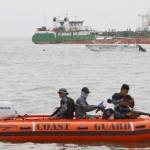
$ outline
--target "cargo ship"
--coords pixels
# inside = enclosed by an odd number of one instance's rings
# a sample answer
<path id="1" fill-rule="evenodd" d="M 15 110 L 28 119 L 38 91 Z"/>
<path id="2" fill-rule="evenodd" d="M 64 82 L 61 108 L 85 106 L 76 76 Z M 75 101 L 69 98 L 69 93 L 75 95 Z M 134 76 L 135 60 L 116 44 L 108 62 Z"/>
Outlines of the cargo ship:
<path id="1" fill-rule="evenodd" d="M 35 33 L 32 38 L 33 43 L 38 44 L 47 44 L 64 43 L 88 43 L 94 40 L 96 40 L 96 36 L 93 34 L 93 30 L 88 27 L 84 26 L 83 25 L 84 21 L 69 21 L 68 17 L 66 17 L 62 20 L 63 19 L 59 19 L 55 17 L 53 19 L 53 25 L 52 29 L 47 29 L 46 25 L 40 28 L 37 28 L 36 32 Z"/>
<path id="2" fill-rule="evenodd" d="M 50 29 L 45 26 L 36 29 L 36 31 L 32 38 L 33 43 L 38 44 L 55 44 L 59 43 L 70 44 L 150 44 L 150 14 L 145 14 L 147 15 L 142 15 L 142 21 L 143 19 L 142 27 L 141 27 L 135 31 L 133 31 L 130 29 L 128 29 L 124 31 L 120 31 L 112 30 L 99 32 L 91 29 L 91 27 L 83 26 L 84 22 L 85 21 L 80 20 L 76 20 L 70 21 L 68 17 L 66 17 L 62 19 L 55 17 L 53 19 L 53 25 Z"/>

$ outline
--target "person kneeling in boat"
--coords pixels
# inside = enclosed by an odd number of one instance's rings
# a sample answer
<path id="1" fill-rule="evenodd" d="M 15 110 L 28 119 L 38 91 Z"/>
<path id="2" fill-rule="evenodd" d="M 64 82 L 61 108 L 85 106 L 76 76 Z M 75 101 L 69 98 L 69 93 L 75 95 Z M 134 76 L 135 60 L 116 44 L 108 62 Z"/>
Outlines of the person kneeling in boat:
<path id="1" fill-rule="evenodd" d="M 115 93 L 112 97 L 111 103 L 113 103 L 115 105 L 119 104 L 123 99 L 124 97 L 128 95 L 129 89 L 130 91 L 129 85 L 125 84 L 124 83 L 121 87 L 121 89 L 119 93 Z M 134 104 L 135 106 L 133 98 L 130 102 L 129 106 L 131 107 L 129 108 L 134 108 Z"/>
<path id="2" fill-rule="evenodd" d="M 93 115 L 87 115 L 87 112 L 89 112 L 97 109 L 99 107 L 95 105 L 89 105 L 87 102 L 87 98 L 90 92 L 88 88 L 87 87 L 83 87 L 81 91 L 81 95 L 80 96 L 76 101 L 75 110 L 76 118 L 95 118 L 95 116 Z"/>
<path id="3" fill-rule="evenodd" d="M 65 88 L 60 88 L 62 89 L 59 89 L 58 93 L 61 100 L 60 103 L 60 107 L 58 107 L 56 111 L 51 115 L 50 114 L 50 118 L 65 118 L 72 119 L 74 116 L 75 107 L 74 100 L 71 98 L 67 96 L 69 94 Z"/>
<path id="4" fill-rule="evenodd" d="M 134 101 L 132 97 L 130 95 L 126 95 L 120 103 L 115 106 L 114 111 L 114 115 L 115 119 L 125 119 L 129 118 L 132 119 L 138 117 L 134 114 L 135 113 L 131 111 L 130 107 L 131 101 Z"/>

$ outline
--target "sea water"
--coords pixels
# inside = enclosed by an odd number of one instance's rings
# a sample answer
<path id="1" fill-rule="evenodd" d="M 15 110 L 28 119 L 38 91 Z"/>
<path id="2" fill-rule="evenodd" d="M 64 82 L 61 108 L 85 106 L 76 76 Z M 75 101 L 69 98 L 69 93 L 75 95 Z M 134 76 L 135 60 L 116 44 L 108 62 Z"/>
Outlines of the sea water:
<path id="1" fill-rule="evenodd" d="M 89 50 L 83 45 L 66 45 L 62 44 L 46 45 L 36 45 L 31 42 L 31 39 L 17 38 L 4 38 L 0 40 L 0 101 L 10 101 L 21 115 L 26 114 L 50 114 L 54 111 L 55 107 L 59 106 L 60 100 L 57 93 L 59 88 L 67 88 L 70 97 L 74 98 L 75 100 L 79 97 L 81 88 L 87 85 L 91 92 L 88 98 L 88 104 L 98 104 L 102 101 L 105 101 L 112 96 L 112 94 L 119 91 L 122 84 L 126 83 L 130 85 L 130 94 L 134 97 L 136 109 L 141 111 L 150 112 L 150 45 L 143 45 L 143 47 L 147 49 L 148 52 L 144 53 L 135 50 L 127 51 L 120 51 L 122 50 L 114 51 L 112 50 L 108 51 L 94 52 Z M 11 143 L 7 143 L 0 142 L 0 149 L 7 150 L 16 150 L 20 149 L 25 150 L 29 149 L 42 150 L 59 149 L 63 150 L 86 149 L 96 150 L 99 149 L 123 149 L 143 147 L 150 150 L 150 144 L 146 143 L 139 144 L 139 143 L 130 144 L 112 143 L 103 143 L 99 142 L 95 143 L 53 143 L 45 144 L 23 143 L 19 144 Z M 93 115 L 95 112 L 92 112 Z"/>

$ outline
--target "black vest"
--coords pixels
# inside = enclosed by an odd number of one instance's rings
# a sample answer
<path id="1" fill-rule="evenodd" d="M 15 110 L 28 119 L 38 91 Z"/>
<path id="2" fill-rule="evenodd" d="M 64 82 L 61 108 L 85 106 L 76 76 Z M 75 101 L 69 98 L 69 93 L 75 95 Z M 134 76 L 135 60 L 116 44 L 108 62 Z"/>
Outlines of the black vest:
<path id="1" fill-rule="evenodd" d="M 63 116 L 64 118 L 68 118 L 72 119 L 74 116 L 75 108 L 75 104 L 73 99 L 69 97 L 67 97 L 67 110 L 64 114 Z"/>

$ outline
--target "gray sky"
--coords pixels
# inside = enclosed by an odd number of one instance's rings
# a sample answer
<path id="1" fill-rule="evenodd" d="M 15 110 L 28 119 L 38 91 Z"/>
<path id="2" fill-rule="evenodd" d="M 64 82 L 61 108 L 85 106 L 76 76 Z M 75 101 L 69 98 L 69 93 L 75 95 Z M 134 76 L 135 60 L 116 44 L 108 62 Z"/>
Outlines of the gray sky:
<path id="1" fill-rule="evenodd" d="M 139 14 L 147 13 L 150 9 L 150 0 L 0 0 L 0 37 L 7 36 L 5 37 L 12 36 L 26 36 L 31 37 L 37 27 L 44 25 L 52 25 L 51 19 L 55 16 L 60 16 L 64 17 L 68 11 L 68 16 L 72 17 L 77 16 L 77 18 L 85 21 L 85 24 L 97 29 L 102 30 L 111 28 L 115 28 L 119 30 L 123 29 L 130 28 L 134 29 L 138 27 L 140 23 L 138 15 Z"/>

